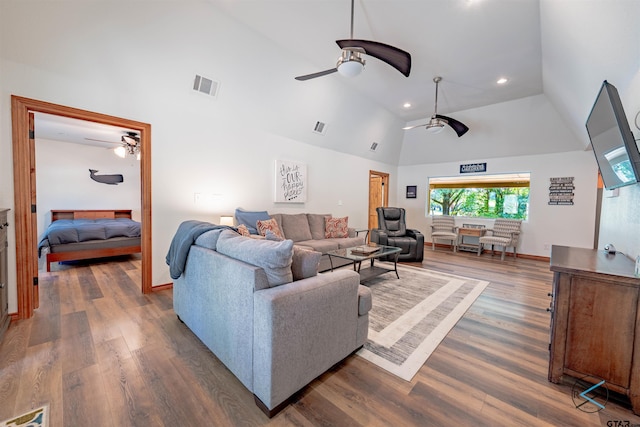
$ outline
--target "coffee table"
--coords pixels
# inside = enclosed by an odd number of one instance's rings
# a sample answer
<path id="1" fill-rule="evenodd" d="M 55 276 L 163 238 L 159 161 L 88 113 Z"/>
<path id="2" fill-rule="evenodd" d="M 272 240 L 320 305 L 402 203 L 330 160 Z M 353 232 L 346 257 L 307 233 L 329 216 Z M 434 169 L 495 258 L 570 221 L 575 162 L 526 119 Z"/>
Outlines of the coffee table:
<path id="1" fill-rule="evenodd" d="M 334 250 L 326 252 L 330 259 L 331 271 L 333 271 L 333 263 L 332 258 L 335 257 L 352 261 L 354 270 L 360 274 L 360 281 L 361 283 L 372 278 L 391 271 L 395 272 L 398 279 L 397 263 L 398 257 L 401 251 L 399 247 L 380 245 L 372 243 L 355 247 Z M 393 269 L 373 265 L 375 260 L 386 256 L 393 256 Z M 355 253 L 358 249 L 363 247 L 367 248 L 376 247 L 380 249 L 370 254 L 363 254 Z M 360 269 L 362 262 L 370 259 L 370 267 L 361 271 Z"/>

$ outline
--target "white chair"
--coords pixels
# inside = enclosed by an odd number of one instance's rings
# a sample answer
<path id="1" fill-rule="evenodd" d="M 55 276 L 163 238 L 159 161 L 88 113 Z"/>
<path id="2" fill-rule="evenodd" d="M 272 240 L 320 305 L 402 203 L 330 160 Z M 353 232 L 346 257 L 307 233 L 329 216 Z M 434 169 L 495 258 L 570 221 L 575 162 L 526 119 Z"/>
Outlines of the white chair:
<path id="1" fill-rule="evenodd" d="M 518 242 L 520 232 L 520 228 L 522 220 L 512 219 L 496 219 L 494 223 L 493 228 L 487 229 L 485 235 L 479 238 L 478 253 L 478 257 L 482 252 L 484 244 L 491 244 L 492 256 L 494 252 L 494 245 L 502 246 L 502 251 L 501 260 L 504 260 L 506 251 L 508 247 L 513 247 L 513 255 L 515 260 L 516 254 L 516 249 Z"/>
<path id="2" fill-rule="evenodd" d="M 457 252 L 458 234 L 458 227 L 455 226 L 455 220 L 453 216 L 445 215 L 440 216 L 433 216 L 432 219 L 431 232 L 432 250 L 435 250 L 435 239 L 447 240 L 451 241 L 452 247 L 454 252 Z"/>

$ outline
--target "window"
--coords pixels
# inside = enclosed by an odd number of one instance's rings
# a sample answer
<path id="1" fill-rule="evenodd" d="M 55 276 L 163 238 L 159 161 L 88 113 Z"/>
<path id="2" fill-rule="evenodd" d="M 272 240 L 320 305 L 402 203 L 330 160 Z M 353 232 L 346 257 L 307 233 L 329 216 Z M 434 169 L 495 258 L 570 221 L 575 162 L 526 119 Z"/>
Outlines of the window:
<path id="1" fill-rule="evenodd" d="M 513 218 L 526 220 L 528 216 L 530 177 L 530 173 L 511 174 L 472 176 L 441 177 L 429 179 L 429 193 L 427 198 L 426 215 L 445 215 L 490 218 Z"/>

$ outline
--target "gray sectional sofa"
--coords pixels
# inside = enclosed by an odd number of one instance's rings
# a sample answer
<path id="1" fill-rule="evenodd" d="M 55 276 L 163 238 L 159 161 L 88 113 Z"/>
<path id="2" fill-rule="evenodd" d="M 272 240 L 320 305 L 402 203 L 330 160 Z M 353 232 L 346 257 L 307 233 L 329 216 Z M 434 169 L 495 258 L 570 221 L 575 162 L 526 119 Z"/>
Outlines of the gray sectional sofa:
<path id="1" fill-rule="evenodd" d="M 190 247 L 182 274 L 173 282 L 174 311 L 189 328 L 254 395 L 256 404 L 270 417 L 286 405 L 291 396 L 310 382 L 366 343 L 368 329 L 368 313 L 372 304 L 370 290 L 359 284 L 359 275 L 349 268 L 317 275 L 317 268 L 321 255 L 294 245 L 292 240 L 276 241 L 243 237 L 230 230 L 215 229 L 202 233 Z M 289 220 L 298 221 L 300 217 L 282 219 L 284 228 L 288 229 Z M 301 239 L 299 242 L 322 239 Z"/>

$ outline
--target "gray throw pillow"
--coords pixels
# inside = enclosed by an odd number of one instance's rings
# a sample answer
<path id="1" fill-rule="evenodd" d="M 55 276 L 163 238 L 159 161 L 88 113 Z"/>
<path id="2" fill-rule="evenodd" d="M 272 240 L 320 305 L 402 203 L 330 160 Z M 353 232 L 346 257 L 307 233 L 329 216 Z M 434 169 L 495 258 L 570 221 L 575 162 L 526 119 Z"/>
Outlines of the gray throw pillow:
<path id="1" fill-rule="evenodd" d="M 293 278 L 291 267 L 293 252 L 293 241 L 289 240 L 278 241 L 274 241 L 263 239 L 257 239 L 241 236 L 234 232 L 229 230 L 224 230 L 220 235 L 217 242 L 217 252 L 244 262 L 263 268 L 266 274 L 270 287 L 292 282 Z"/>
<path id="2" fill-rule="evenodd" d="M 265 233 L 265 239 L 267 240 L 276 241 L 280 241 L 284 240 L 284 239 L 274 233 L 270 230 L 266 230 Z"/>

